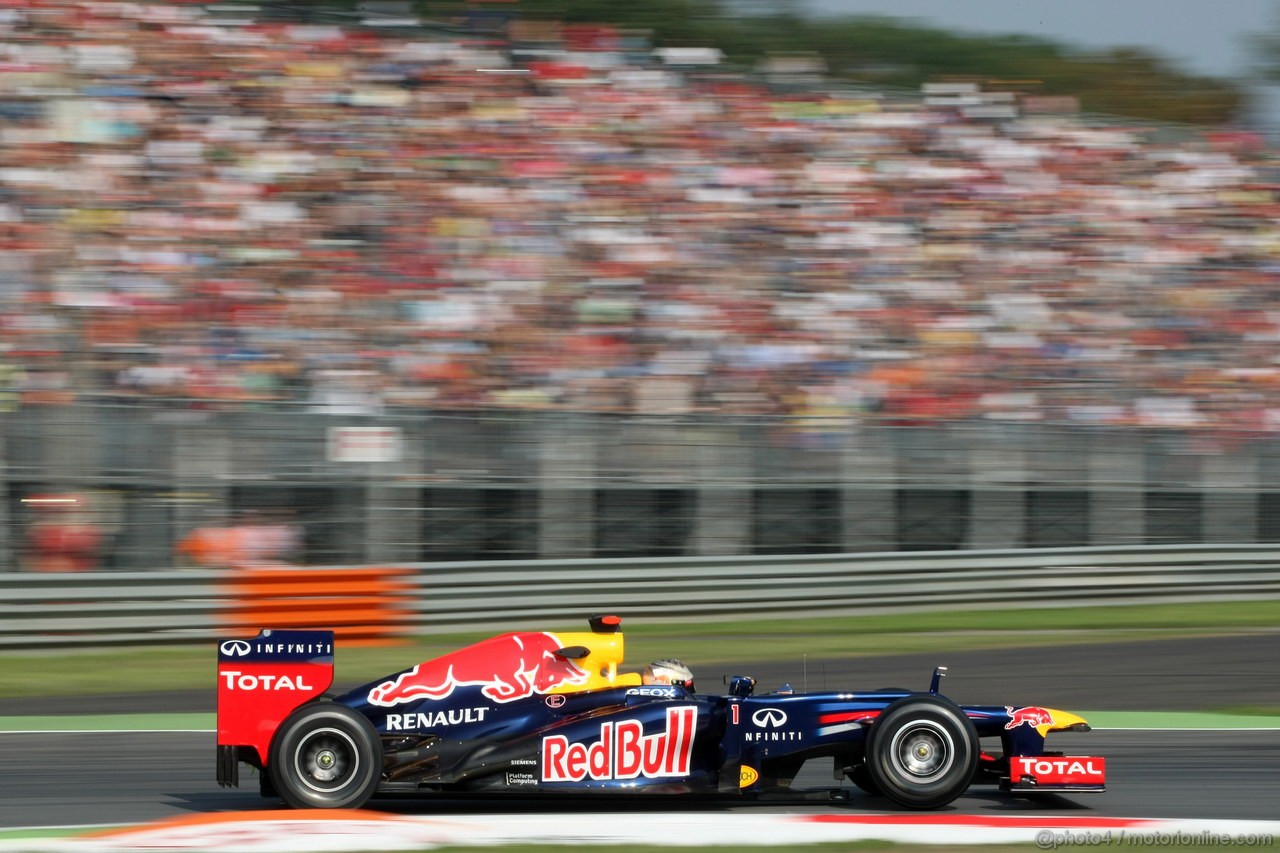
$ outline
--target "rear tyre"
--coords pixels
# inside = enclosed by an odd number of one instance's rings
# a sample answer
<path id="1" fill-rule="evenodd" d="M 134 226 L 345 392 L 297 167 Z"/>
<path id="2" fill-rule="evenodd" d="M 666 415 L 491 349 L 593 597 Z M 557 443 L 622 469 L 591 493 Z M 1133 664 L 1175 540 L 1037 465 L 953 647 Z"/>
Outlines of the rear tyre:
<path id="1" fill-rule="evenodd" d="M 905 697 L 893 703 L 880 715 L 868 735 L 865 767 L 878 792 L 900 806 L 913 809 L 939 808 L 955 800 L 968 788 L 978 764 L 980 752 L 980 742 L 974 726 L 961 709 L 947 700 L 930 693 Z"/>
<path id="2" fill-rule="evenodd" d="M 276 792 L 287 804 L 296 808 L 358 808 L 364 805 L 374 793 L 380 779 L 382 759 L 381 744 L 376 730 L 366 718 L 346 706 L 334 703 L 316 703 L 302 706 L 283 722 L 272 742 L 269 766 L 270 780 Z"/>

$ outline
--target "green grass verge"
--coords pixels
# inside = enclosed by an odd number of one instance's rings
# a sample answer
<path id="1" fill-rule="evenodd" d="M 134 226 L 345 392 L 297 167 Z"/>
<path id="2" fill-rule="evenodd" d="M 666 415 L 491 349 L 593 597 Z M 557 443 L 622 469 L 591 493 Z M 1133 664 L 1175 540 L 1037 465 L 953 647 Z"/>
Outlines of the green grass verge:
<path id="1" fill-rule="evenodd" d="M 1215 712 L 1158 711 L 1093 711 L 1079 713 L 1096 729 L 1137 729 L 1141 730 L 1178 729 L 1233 730 L 1252 729 L 1280 729 L 1280 715 L 1249 715 Z"/>
<path id="2" fill-rule="evenodd" d="M 0 830 L 0 842 L 13 842 L 25 840 L 66 838 L 74 837 L 99 831 L 104 827 L 54 828 L 37 828 L 10 830 Z"/>
<path id="3" fill-rule="evenodd" d="M 807 659 L 811 663 L 871 655 L 1097 642 L 1250 632 L 1280 627 L 1280 600 L 1161 605 L 983 611 L 953 611 L 773 620 L 697 621 L 665 624 L 625 623 L 628 660 L 635 663 L 676 655 L 704 672 L 728 665 Z M 0 697 L 70 696 L 194 689 L 214 690 L 214 655 L 212 646 L 0 653 Z M 399 647 L 342 647 L 338 651 L 335 684 L 353 685 L 382 676 L 489 635 L 488 630 L 418 637 Z M 583 630 L 586 625 L 554 624 L 551 630 Z"/>

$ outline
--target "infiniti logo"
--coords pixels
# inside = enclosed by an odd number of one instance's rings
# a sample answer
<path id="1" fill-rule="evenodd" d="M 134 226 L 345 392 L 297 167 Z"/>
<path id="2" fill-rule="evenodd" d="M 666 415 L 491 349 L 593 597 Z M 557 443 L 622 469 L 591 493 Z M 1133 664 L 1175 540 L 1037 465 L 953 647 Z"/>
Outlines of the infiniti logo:
<path id="1" fill-rule="evenodd" d="M 250 650 L 250 645 L 247 641 L 237 640 L 232 641 L 225 641 L 220 646 L 220 650 L 224 655 L 231 656 L 245 656 L 249 654 Z"/>
<path id="2" fill-rule="evenodd" d="M 776 728 L 785 725 L 787 721 L 787 715 L 781 710 L 774 708 L 765 708 L 757 711 L 752 715 L 752 722 L 757 726 L 764 728 Z"/>

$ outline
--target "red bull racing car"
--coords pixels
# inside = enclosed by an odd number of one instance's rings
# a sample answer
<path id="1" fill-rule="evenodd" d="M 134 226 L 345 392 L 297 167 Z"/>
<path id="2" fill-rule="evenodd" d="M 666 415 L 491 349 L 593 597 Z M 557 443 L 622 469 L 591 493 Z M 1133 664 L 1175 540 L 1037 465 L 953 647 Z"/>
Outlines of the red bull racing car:
<path id="1" fill-rule="evenodd" d="M 729 794 L 746 797 L 787 791 L 802 764 L 814 758 L 830 758 L 836 775 L 907 809 L 944 807 L 974 784 L 993 784 L 1013 793 L 1105 791 L 1105 759 L 1046 751 L 1046 737 L 1052 732 L 1089 730 L 1083 718 L 1059 710 L 1013 704 L 958 706 L 937 692 L 943 668 L 936 670 L 929 692 L 891 690 L 808 693 L 755 693 L 755 680 L 741 675 L 730 679 L 726 696 L 694 692 L 693 684 L 645 685 L 639 674 L 621 672 L 623 641 L 618 616 L 592 616 L 589 633 L 519 632 L 487 639 L 336 696 L 327 694 L 333 678 L 334 635 L 329 631 L 265 630 L 252 639 L 227 639 L 218 644 L 217 781 L 238 786 L 240 761 L 259 769 L 262 792 L 300 808 L 359 808 L 375 795 L 488 792 L 526 795 L 562 793 Z"/>

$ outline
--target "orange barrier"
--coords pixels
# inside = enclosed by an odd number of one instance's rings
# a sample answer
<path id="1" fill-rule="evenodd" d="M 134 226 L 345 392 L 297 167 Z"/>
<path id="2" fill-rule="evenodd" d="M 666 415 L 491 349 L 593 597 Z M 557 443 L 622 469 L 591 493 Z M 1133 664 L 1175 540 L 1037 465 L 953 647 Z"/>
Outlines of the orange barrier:
<path id="1" fill-rule="evenodd" d="M 412 616 L 408 604 L 412 586 L 403 578 L 412 573 L 410 569 L 382 567 L 339 568 L 246 567 L 237 570 L 227 578 L 227 595 L 233 603 L 222 615 L 228 633 L 254 633 L 263 628 L 314 628 L 334 630 L 338 639 L 348 644 L 387 645 L 398 643 L 407 631 Z"/>

